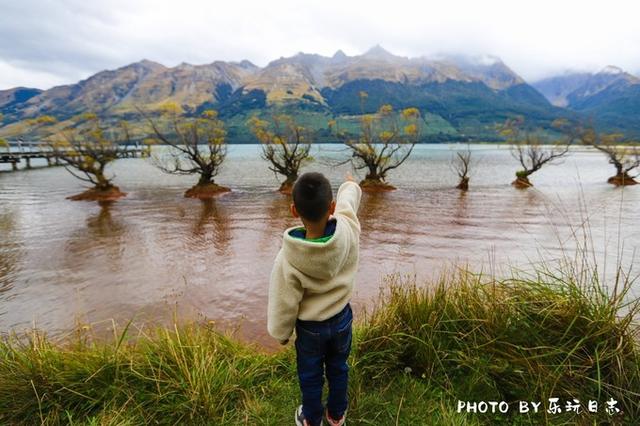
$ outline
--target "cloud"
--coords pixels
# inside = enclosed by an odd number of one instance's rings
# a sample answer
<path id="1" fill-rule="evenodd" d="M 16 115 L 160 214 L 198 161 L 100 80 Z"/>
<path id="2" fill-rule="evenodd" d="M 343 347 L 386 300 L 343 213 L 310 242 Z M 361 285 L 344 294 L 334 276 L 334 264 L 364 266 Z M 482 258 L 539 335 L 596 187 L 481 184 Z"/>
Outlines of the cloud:
<path id="1" fill-rule="evenodd" d="M 248 59 L 262 66 L 274 59 L 301 51 L 330 55 L 339 48 L 350 54 L 358 54 L 379 43 L 392 52 L 407 56 L 433 55 L 437 53 L 499 56 L 516 71 L 530 80 L 567 69 L 595 70 L 611 63 L 629 70 L 640 70 L 640 34 L 635 27 L 640 6 L 632 0 L 611 0 L 606 3 L 591 1 L 526 0 L 513 2 L 495 0 L 477 1 L 412 1 L 396 2 L 317 0 L 232 1 L 182 0 L 178 2 L 161 2 L 149 0 L 106 0 L 89 2 L 77 0 L 21 0 L 17 2 L 3 1 L 0 15 L 0 89 L 20 85 L 47 88 L 54 84 L 71 83 L 104 69 L 119 67 L 146 57 L 172 67 L 180 62 L 207 63 L 216 60 L 235 60 Z"/>

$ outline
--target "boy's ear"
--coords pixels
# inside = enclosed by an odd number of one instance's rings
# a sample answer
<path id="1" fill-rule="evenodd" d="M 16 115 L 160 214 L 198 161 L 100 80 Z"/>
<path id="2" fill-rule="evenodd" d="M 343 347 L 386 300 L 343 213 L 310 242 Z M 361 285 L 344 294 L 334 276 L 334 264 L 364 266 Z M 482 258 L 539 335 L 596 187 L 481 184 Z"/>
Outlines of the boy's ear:
<path id="1" fill-rule="evenodd" d="M 294 218 L 298 218 L 300 217 L 295 207 L 295 204 L 293 203 L 290 204 L 290 209 L 291 213 Z"/>
<path id="2" fill-rule="evenodd" d="M 336 204 L 335 200 L 332 200 L 330 204 L 329 213 L 331 215 L 333 215 L 335 211 L 336 205 Z"/>

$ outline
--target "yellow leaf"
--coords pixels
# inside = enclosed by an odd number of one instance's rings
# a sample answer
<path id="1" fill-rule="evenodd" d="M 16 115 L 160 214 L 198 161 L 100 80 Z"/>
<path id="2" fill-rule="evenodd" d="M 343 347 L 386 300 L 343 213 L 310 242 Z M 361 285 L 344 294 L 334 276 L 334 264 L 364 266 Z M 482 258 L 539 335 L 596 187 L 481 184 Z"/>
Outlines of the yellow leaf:
<path id="1" fill-rule="evenodd" d="M 387 104 L 380 106 L 379 113 L 382 115 L 390 115 L 393 111 L 393 109 L 391 105 Z"/>
<path id="2" fill-rule="evenodd" d="M 418 128 L 416 124 L 410 124 L 406 126 L 405 126 L 404 130 L 407 135 L 416 135 L 418 131 Z"/>
<path id="3" fill-rule="evenodd" d="M 407 108 L 402 111 L 402 114 L 405 119 L 413 118 L 417 118 L 421 115 L 418 109 L 414 107 L 409 107 L 411 108 Z"/>

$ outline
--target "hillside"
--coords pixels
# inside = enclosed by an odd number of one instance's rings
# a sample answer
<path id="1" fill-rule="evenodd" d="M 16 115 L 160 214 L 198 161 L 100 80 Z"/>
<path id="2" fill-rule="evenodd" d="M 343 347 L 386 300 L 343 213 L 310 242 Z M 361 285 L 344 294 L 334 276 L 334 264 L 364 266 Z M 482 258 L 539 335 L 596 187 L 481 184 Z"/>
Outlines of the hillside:
<path id="1" fill-rule="evenodd" d="M 568 115 L 565 111 L 552 105 L 498 58 L 488 56 L 471 58 L 451 56 L 410 58 L 394 55 L 377 45 L 361 55 L 349 56 L 340 51 L 330 57 L 303 53 L 275 60 L 261 68 L 245 60 L 239 63 L 218 61 L 204 65 L 181 64 L 171 68 L 146 60 L 131 64 L 115 70 L 103 71 L 75 84 L 56 87 L 42 92 L 34 91 L 11 97 L 10 91 L 0 92 L 0 111 L 4 116 L 4 127 L 0 128 L 0 135 L 7 137 L 37 137 L 24 133 L 29 129 L 20 122 L 45 114 L 64 120 L 85 112 L 95 112 L 107 120 L 125 119 L 140 123 L 137 107 L 153 110 L 167 102 L 179 103 L 187 113 L 194 114 L 210 108 L 217 109 L 229 124 L 231 143 L 255 142 L 245 127 L 245 120 L 254 114 L 269 115 L 276 111 L 285 111 L 299 116 L 316 131 L 316 141 L 332 141 L 327 123 L 332 117 L 353 122 L 352 116 L 376 110 L 380 105 L 388 103 L 397 108 L 416 105 L 428 119 L 424 141 L 469 140 L 497 140 L 495 126 L 511 116 L 524 115 L 530 123 L 545 127 L 555 118 Z M 359 94 L 362 90 L 368 93 L 367 101 L 361 104 Z"/>
<path id="2" fill-rule="evenodd" d="M 608 66 L 597 73 L 568 73 L 536 82 L 532 85 L 553 104 L 579 113 L 583 121 L 595 123 L 599 128 L 610 131 L 620 131 L 631 137 L 639 137 L 640 131 L 640 78 L 628 73 L 617 67 Z"/>

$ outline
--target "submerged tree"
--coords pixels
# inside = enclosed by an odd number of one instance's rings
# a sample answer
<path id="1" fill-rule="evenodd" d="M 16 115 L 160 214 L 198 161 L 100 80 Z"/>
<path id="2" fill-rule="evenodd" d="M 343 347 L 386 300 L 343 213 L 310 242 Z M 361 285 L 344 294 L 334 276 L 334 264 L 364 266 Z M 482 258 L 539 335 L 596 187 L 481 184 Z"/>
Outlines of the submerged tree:
<path id="1" fill-rule="evenodd" d="M 516 179 L 511 183 L 517 188 L 527 188 L 533 186 L 528 177 L 539 170 L 546 164 L 550 164 L 556 162 L 568 154 L 569 148 L 576 136 L 569 131 L 569 128 L 565 120 L 556 120 L 553 124 L 554 127 L 565 134 L 563 138 L 548 143 L 537 133 L 527 130 L 523 130 L 524 121 L 522 118 L 508 119 L 501 128 L 501 134 L 506 137 L 508 142 L 512 144 L 511 154 L 520 164 L 523 169 L 516 171 Z"/>
<path id="2" fill-rule="evenodd" d="M 125 196 L 112 182 L 115 176 L 107 176 L 106 167 L 111 163 L 125 154 L 126 146 L 131 140 L 129 128 L 126 122 L 121 122 L 115 127 L 108 127 L 102 124 L 98 117 L 94 114 L 84 114 L 78 123 L 74 123 L 48 139 L 46 143 L 52 149 L 54 157 L 61 160 L 67 171 L 80 180 L 92 184 L 92 188 L 80 194 L 68 198 L 75 200 L 88 200 L 109 201 Z"/>
<path id="3" fill-rule="evenodd" d="M 468 145 L 466 151 L 460 151 L 456 152 L 451 164 L 453 169 L 456 173 L 460 180 L 456 188 L 460 189 L 464 191 L 468 190 L 470 175 L 469 177 L 472 157 L 472 153 L 471 150 Z"/>
<path id="4" fill-rule="evenodd" d="M 310 132 L 305 128 L 299 125 L 290 115 L 275 115 L 271 121 L 262 120 L 257 117 L 251 118 L 248 123 L 251 130 L 262 145 L 262 158 L 270 162 L 269 169 L 277 175 L 282 175 L 285 179 L 280 186 L 279 191 L 287 194 L 291 192 L 294 183 L 298 177 L 299 171 L 302 166 L 312 161 L 310 154 L 311 144 Z"/>
<path id="5" fill-rule="evenodd" d="M 50 127 L 58 123 L 57 119 L 55 117 L 48 115 L 44 115 L 25 120 L 24 123 L 26 126 L 26 131 L 17 138 L 19 148 L 23 151 L 25 142 L 24 137 L 36 138 L 38 140 L 45 140 L 45 143 L 40 145 L 46 145 L 46 136 L 51 135 L 52 132 Z M 31 158 L 27 157 L 25 159 L 27 169 L 31 169 Z M 49 156 L 46 161 L 50 162 Z"/>
<path id="6" fill-rule="evenodd" d="M 608 179 L 608 183 L 618 186 L 634 185 L 638 183 L 635 179 L 639 175 L 631 173 L 640 167 L 640 144 L 629 142 L 625 144 L 621 144 L 623 138 L 623 134 L 598 134 L 592 127 L 583 131 L 581 137 L 583 144 L 591 146 L 606 155 L 609 161 L 616 169 L 616 174 Z"/>
<path id="7" fill-rule="evenodd" d="M 204 199 L 212 197 L 217 194 L 230 191 L 230 189 L 216 184 L 214 179 L 218 174 L 226 156 L 226 137 L 227 133 L 223 121 L 219 119 L 216 111 L 210 110 L 204 112 L 198 117 L 193 118 L 185 117 L 179 107 L 173 104 L 168 104 L 163 107 L 160 118 L 155 119 L 140 111 L 146 119 L 152 131 L 149 137 L 158 143 L 167 145 L 171 148 L 163 155 L 157 155 L 154 159 L 155 165 L 165 173 L 181 175 L 195 175 L 199 176 L 197 184 L 185 192 L 185 197 Z"/>
<path id="8" fill-rule="evenodd" d="M 421 134 L 421 114 L 417 108 L 408 108 L 398 112 L 394 111 L 391 105 L 384 105 L 374 114 L 362 114 L 360 118 L 359 133 L 355 139 L 345 132 L 335 128 L 337 136 L 351 149 L 352 157 L 346 162 L 351 162 L 356 170 L 366 170 L 365 178 L 359 183 L 364 190 L 376 191 L 392 190 L 396 188 L 386 182 L 387 173 L 403 164 L 410 155 Z M 363 91 L 360 95 L 362 103 L 367 96 Z M 337 123 L 333 120 L 329 126 L 337 128 Z"/>

